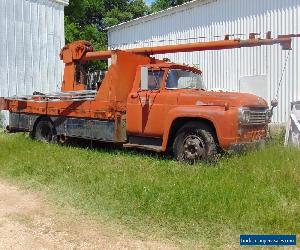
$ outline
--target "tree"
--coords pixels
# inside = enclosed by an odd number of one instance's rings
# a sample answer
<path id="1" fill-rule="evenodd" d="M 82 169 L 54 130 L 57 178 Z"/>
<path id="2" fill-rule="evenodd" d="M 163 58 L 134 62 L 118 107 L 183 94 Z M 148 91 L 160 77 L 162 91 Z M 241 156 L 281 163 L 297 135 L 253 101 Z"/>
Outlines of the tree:
<path id="1" fill-rule="evenodd" d="M 65 31 L 66 43 L 69 43 L 75 40 L 86 40 L 91 42 L 96 50 L 105 50 L 107 47 L 107 33 L 106 28 L 115 25 L 119 23 L 128 21 L 134 18 L 137 18 L 149 13 L 150 11 L 149 7 L 145 4 L 144 0 L 71 0 L 69 6 L 66 7 L 65 12 Z M 100 68 L 104 68 L 103 63 L 96 63 Z"/>
<path id="2" fill-rule="evenodd" d="M 119 23 L 125 22 L 130 20 L 134 17 L 133 16 L 130 12 L 126 11 L 123 12 L 118 9 L 119 8 L 115 8 L 110 11 L 107 12 L 106 16 L 103 20 L 103 23 L 105 27 L 108 27 L 113 26 Z"/>
<path id="3" fill-rule="evenodd" d="M 172 7 L 183 4 L 183 3 L 191 1 L 192 0 L 156 0 L 151 6 L 151 10 L 152 12 L 156 12 Z"/>
<path id="4" fill-rule="evenodd" d="M 96 50 L 103 50 L 107 49 L 107 33 L 106 29 L 111 26 L 137 18 L 153 12 L 159 11 L 171 7 L 190 1 L 191 0 L 157 0 L 152 4 L 150 9 L 143 0 L 71 0 L 65 11 L 65 31 L 66 43 L 69 43 L 75 40 L 86 40 L 91 42 Z M 105 68 L 105 63 L 96 62 L 93 65 L 101 69 Z"/>
<path id="5" fill-rule="evenodd" d="M 132 14 L 132 18 L 137 18 L 146 15 L 150 13 L 150 9 L 149 8 L 144 1 L 145 0 L 134 0 L 130 2 L 128 6 L 128 11 Z"/>

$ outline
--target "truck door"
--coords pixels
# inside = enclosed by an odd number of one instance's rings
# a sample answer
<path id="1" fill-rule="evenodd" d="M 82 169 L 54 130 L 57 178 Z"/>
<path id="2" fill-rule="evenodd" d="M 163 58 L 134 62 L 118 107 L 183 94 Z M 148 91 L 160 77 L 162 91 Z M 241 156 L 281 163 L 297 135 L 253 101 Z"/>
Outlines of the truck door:
<path id="1" fill-rule="evenodd" d="M 160 69 L 148 69 L 148 89 L 144 90 L 137 89 L 132 91 L 133 92 L 129 95 L 127 107 L 127 130 L 129 134 L 137 136 L 154 137 L 162 137 L 163 133 L 164 126 L 163 126 L 165 117 L 166 109 L 165 105 L 166 103 L 166 98 L 167 94 L 163 87 L 163 83 L 165 78 L 165 71 Z"/>

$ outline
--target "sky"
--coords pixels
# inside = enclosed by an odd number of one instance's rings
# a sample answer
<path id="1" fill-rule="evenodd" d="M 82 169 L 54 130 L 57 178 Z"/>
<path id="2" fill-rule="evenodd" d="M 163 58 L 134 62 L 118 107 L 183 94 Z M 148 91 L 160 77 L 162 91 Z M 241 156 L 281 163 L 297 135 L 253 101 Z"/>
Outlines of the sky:
<path id="1" fill-rule="evenodd" d="M 155 1 L 153 0 L 145 0 L 146 4 L 149 5 L 153 2 Z"/>

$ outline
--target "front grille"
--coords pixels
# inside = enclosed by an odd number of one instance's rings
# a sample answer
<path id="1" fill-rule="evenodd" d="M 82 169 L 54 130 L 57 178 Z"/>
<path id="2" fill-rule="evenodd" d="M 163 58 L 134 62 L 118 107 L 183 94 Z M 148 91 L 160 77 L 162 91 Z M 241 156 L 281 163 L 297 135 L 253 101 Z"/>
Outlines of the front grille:
<path id="1" fill-rule="evenodd" d="M 249 124 L 256 125 L 262 124 L 266 124 L 267 122 L 267 113 L 268 111 L 264 109 L 265 110 L 251 110 L 250 113 L 250 119 Z"/>

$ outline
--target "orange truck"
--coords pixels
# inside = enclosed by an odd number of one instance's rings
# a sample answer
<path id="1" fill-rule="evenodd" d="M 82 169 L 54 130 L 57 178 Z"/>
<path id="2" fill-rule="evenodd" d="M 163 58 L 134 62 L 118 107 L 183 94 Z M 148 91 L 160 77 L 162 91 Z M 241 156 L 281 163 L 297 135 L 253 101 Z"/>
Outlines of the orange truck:
<path id="1" fill-rule="evenodd" d="M 243 93 L 217 92 L 207 91 L 202 79 L 202 73 L 199 69 L 185 65 L 181 65 L 164 60 L 158 60 L 151 56 L 157 54 L 211 50 L 218 50 L 279 44 L 286 50 L 291 49 L 292 38 L 300 35 L 288 35 L 280 36 L 274 39 L 269 32 L 265 39 L 256 38 L 255 34 L 251 34 L 248 40 L 230 39 L 227 35 L 224 40 L 216 41 L 132 49 L 94 52 L 91 43 L 84 41 L 77 41 L 64 47 L 61 51 L 60 58 L 65 63 L 64 76 L 61 91 L 47 94 L 35 92 L 30 96 L 20 96 L 5 98 L 0 98 L 0 110 L 9 110 L 10 116 L 7 131 L 12 132 L 27 131 L 36 139 L 47 142 L 63 142 L 69 138 L 79 138 L 109 142 L 120 144 L 124 147 L 141 148 L 161 152 L 171 152 L 177 160 L 188 162 L 211 159 L 219 150 L 228 150 L 242 146 L 261 143 L 267 138 L 267 128 L 272 116 L 272 111 L 265 100 L 255 95 Z M 105 75 L 98 71 L 92 72 L 88 69 L 89 61 L 98 60 L 104 60 L 111 59 L 111 64 Z"/>

